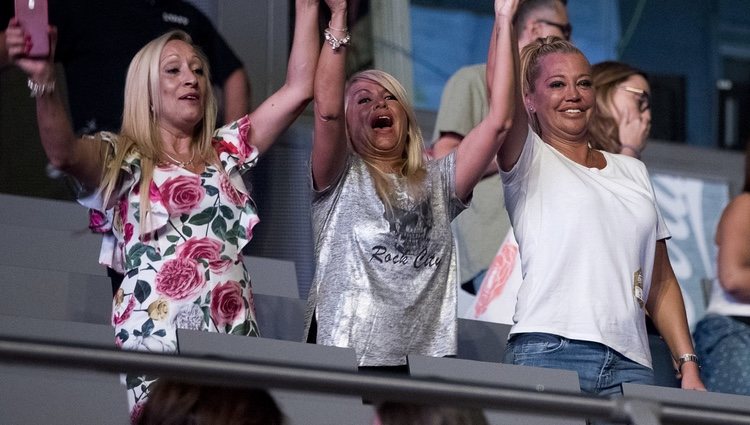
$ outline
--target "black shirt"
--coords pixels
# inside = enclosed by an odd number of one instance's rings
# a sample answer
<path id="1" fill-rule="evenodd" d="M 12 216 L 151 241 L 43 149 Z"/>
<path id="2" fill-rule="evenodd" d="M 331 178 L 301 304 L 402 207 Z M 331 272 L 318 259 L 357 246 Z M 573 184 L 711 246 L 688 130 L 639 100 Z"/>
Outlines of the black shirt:
<path id="1" fill-rule="evenodd" d="M 229 75 L 243 65 L 211 24 L 210 20 L 191 4 L 181 0 L 49 0 L 49 23 L 58 27 L 58 40 L 54 59 L 64 66 L 74 130 L 80 134 L 104 130 L 119 131 L 123 106 L 125 79 L 128 66 L 134 55 L 148 42 L 171 29 L 181 29 L 187 32 L 208 57 L 213 83 L 221 86 Z M 0 26 L 6 27 L 8 21 L 14 14 L 13 0 L 0 0 Z"/>

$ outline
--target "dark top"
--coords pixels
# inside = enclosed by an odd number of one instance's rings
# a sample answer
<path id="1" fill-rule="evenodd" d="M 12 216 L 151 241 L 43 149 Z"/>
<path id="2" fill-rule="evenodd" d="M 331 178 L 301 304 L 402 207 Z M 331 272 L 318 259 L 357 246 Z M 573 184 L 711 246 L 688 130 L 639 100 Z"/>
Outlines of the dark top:
<path id="1" fill-rule="evenodd" d="M 208 58 L 214 84 L 222 85 L 229 75 L 237 69 L 242 67 L 242 63 L 215 29 L 209 19 L 191 4 L 181 0 L 49 0 L 49 22 L 58 27 L 58 39 L 55 56 L 64 67 L 74 130 L 81 134 L 105 130 L 119 132 L 123 105 L 125 80 L 128 66 L 133 57 L 146 43 L 171 29 L 181 29 L 190 34 L 196 44 L 202 48 Z M 5 28 L 14 11 L 13 0 L 0 0 L 0 26 Z"/>

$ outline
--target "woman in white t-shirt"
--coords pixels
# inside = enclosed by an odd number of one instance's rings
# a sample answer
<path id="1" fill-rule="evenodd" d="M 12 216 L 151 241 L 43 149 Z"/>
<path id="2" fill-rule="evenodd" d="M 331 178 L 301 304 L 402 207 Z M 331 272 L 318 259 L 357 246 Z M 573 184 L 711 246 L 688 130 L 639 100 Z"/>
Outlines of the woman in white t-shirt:
<path id="1" fill-rule="evenodd" d="M 665 240 L 669 235 L 658 208 L 645 166 L 634 158 L 593 149 L 587 124 L 596 106 L 590 64 L 582 53 L 570 43 L 554 36 L 529 44 L 521 53 L 521 85 L 516 94 L 517 106 L 512 128 L 498 155 L 507 207 L 520 248 L 523 276 L 505 357 L 506 362 L 532 366 L 568 369 L 578 372 L 583 392 L 605 395 L 619 394 L 622 382 L 653 383 L 653 374 L 644 315 L 649 313 L 668 344 L 682 374 L 682 388 L 703 389 L 688 327 L 680 289 L 669 260 Z"/>
<path id="2" fill-rule="evenodd" d="M 703 373 L 707 388 L 712 391 L 745 395 L 750 395 L 750 142 L 748 142 L 745 158 L 745 180 L 742 193 L 733 199 L 724 210 L 718 226 L 715 239 L 718 247 L 718 279 L 714 281 L 711 297 L 706 316 L 697 324 L 694 334 L 697 352 L 701 355 L 703 363 Z"/>

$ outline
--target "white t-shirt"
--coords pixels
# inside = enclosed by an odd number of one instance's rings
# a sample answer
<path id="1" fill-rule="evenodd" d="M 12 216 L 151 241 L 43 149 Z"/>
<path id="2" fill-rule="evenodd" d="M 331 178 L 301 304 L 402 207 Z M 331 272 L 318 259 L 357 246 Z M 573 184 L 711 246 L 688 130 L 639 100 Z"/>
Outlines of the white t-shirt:
<path id="1" fill-rule="evenodd" d="M 750 317 L 750 304 L 738 300 L 726 292 L 721 286 L 717 278 L 712 281 L 712 291 L 709 304 L 706 313 L 713 313 L 728 316 L 737 316 Z"/>
<path id="2" fill-rule="evenodd" d="M 518 297 L 511 334 L 534 332 L 550 333 L 571 339 L 600 342 L 639 364 L 652 367 L 645 322 L 645 306 L 651 283 L 656 241 L 670 236 L 658 208 L 647 170 L 642 162 L 626 156 L 603 152 L 607 165 L 602 169 L 588 168 L 576 163 L 545 143 L 529 128 L 529 135 L 517 164 L 508 172 L 500 172 L 504 185 L 505 201 L 519 245 L 522 264 L 523 280 Z"/>

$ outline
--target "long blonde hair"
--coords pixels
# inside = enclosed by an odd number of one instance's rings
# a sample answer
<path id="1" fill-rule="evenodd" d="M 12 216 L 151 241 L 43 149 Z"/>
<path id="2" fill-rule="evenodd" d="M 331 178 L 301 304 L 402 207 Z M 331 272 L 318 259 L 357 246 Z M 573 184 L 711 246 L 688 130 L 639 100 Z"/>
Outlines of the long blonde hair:
<path id="1" fill-rule="evenodd" d="M 218 166 L 218 159 L 211 145 L 212 136 L 216 123 L 217 106 L 211 85 L 208 60 L 201 50 L 193 44 L 191 37 L 183 31 L 175 30 L 164 34 L 145 45 L 134 57 L 129 66 L 126 79 L 122 127 L 116 139 L 113 158 L 108 162 L 100 186 L 100 190 L 106 206 L 117 187 L 122 165 L 128 155 L 134 152 L 139 155 L 141 172 L 140 187 L 140 220 L 142 224 L 150 211 L 149 188 L 152 181 L 154 168 L 159 158 L 163 157 L 162 139 L 158 129 L 159 113 L 162 100 L 159 94 L 160 59 L 163 48 L 169 41 L 179 40 L 190 44 L 203 63 L 204 74 L 206 79 L 206 90 L 204 98 L 204 116 L 195 128 L 192 147 L 196 152 L 196 157 Z"/>
<path id="2" fill-rule="evenodd" d="M 540 38 L 530 43 L 524 47 L 520 54 L 522 85 L 522 92 L 524 96 L 535 91 L 534 84 L 541 71 L 540 62 L 546 56 L 553 53 L 574 54 L 579 54 L 585 58 L 584 54 L 570 42 L 555 36 L 549 36 L 544 38 Z M 530 124 L 535 133 L 541 136 L 541 130 L 536 113 L 529 113 Z"/>
<path id="3" fill-rule="evenodd" d="M 371 69 L 359 72 L 349 78 L 346 89 L 347 95 L 350 88 L 356 81 L 365 80 L 378 84 L 394 96 L 403 107 L 407 116 L 407 140 L 399 169 L 399 177 L 405 178 L 407 185 L 407 189 L 412 196 L 419 197 L 423 196 L 422 185 L 426 173 L 425 166 L 425 152 L 423 136 L 417 122 L 414 108 L 404 88 L 395 77 L 384 71 Z M 388 174 L 370 163 L 367 158 L 363 158 L 373 178 L 376 190 L 387 209 L 392 208 L 391 195 L 394 191 L 393 183 Z M 348 107 L 349 96 L 346 95 L 345 112 Z"/>

